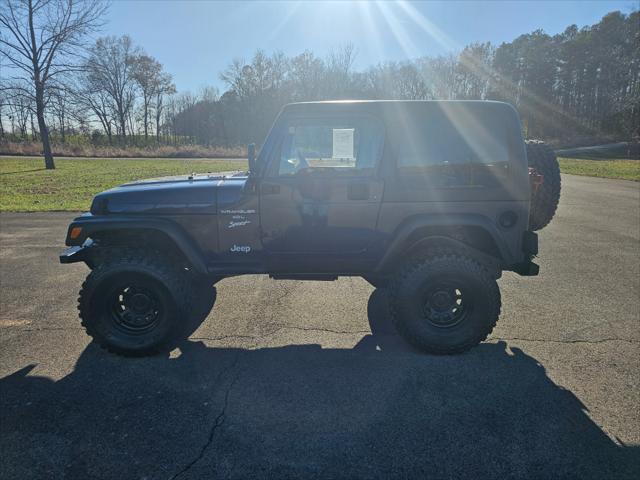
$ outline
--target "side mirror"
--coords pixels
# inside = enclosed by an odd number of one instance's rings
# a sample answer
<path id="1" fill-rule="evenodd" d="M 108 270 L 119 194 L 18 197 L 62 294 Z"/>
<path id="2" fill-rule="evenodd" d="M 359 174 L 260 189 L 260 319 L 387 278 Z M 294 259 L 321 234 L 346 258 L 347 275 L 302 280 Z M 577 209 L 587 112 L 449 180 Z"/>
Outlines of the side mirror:
<path id="1" fill-rule="evenodd" d="M 248 156 L 248 161 L 249 171 L 253 173 L 256 173 L 256 168 L 255 147 L 255 143 L 250 143 L 252 144 L 248 144 L 247 148 Z"/>

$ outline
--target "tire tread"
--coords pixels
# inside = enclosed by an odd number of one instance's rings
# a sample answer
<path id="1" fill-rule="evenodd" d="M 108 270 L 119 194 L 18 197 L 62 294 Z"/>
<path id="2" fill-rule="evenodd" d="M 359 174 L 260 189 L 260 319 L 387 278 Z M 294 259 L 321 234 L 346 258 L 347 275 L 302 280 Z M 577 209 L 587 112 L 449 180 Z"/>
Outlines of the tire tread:
<path id="1" fill-rule="evenodd" d="M 90 293 L 104 276 L 120 266 L 131 266 L 145 270 L 163 281 L 175 300 L 180 317 L 188 318 L 192 301 L 190 285 L 185 275 L 174 265 L 163 260 L 160 252 L 150 251 L 140 248 L 117 247 L 109 249 L 109 254 L 104 256 L 104 260 L 91 271 L 83 283 L 79 292 L 78 307 L 80 320 L 88 335 L 102 348 L 112 353 L 124 356 L 137 357 L 157 354 L 172 348 L 181 338 L 182 326 L 188 322 L 176 322 L 169 334 L 159 343 L 148 348 L 134 351 L 117 347 L 113 345 L 98 332 L 93 324 L 90 311 Z"/>
<path id="2" fill-rule="evenodd" d="M 451 252 L 447 252 L 427 257 L 421 261 L 404 269 L 396 276 L 391 284 L 390 293 L 389 309 L 392 322 L 400 334 L 413 346 L 430 353 L 448 355 L 461 353 L 470 349 L 482 342 L 491 334 L 496 324 L 501 311 L 501 298 L 499 289 L 490 271 L 480 262 L 471 257 Z M 494 311 L 491 320 L 477 334 L 461 344 L 451 347 L 428 342 L 424 339 L 414 335 L 402 320 L 396 308 L 399 293 L 403 286 L 416 281 L 429 274 L 429 270 L 433 269 L 436 264 L 445 264 L 445 270 L 455 264 L 472 275 L 482 279 L 486 284 L 491 286 L 491 296 L 490 301 Z"/>
<path id="3" fill-rule="evenodd" d="M 527 140 L 526 144 L 528 163 L 530 167 L 534 167 L 540 174 L 544 175 L 544 179 L 543 183 L 535 195 L 531 198 L 531 205 L 529 227 L 534 231 L 540 230 L 549 224 L 555 215 L 559 203 L 561 191 L 561 179 L 559 163 L 554 152 L 548 145 L 541 141 L 537 140 Z"/>

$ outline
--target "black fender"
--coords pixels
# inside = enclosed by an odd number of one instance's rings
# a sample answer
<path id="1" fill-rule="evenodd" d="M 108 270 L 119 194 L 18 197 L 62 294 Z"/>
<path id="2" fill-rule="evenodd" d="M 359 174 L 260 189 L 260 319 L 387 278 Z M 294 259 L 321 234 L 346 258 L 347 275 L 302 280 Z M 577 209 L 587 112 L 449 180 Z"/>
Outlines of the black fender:
<path id="1" fill-rule="evenodd" d="M 479 227 L 489 234 L 496 246 L 500 255 L 497 261 L 502 264 L 511 264 L 512 256 L 503 238 L 498 231 L 496 225 L 488 218 L 481 215 L 467 214 L 447 214 L 416 217 L 408 220 L 399 226 L 394 233 L 391 241 L 384 254 L 374 270 L 378 272 L 390 271 L 397 258 L 402 258 L 408 248 L 415 248 L 425 241 L 431 241 L 435 239 L 455 244 L 477 253 L 482 257 L 494 258 L 467 245 L 453 238 L 437 235 L 419 239 L 407 246 L 408 240 L 412 233 L 419 229 L 427 227 Z"/>
<path id="2" fill-rule="evenodd" d="M 198 273 L 207 274 L 206 262 L 204 256 L 198 247 L 188 234 L 177 224 L 171 220 L 159 218 L 143 218 L 112 216 L 100 216 L 86 215 L 74 219 L 68 228 L 65 244 L 69 246 L 82 246 L 87 239 L 100 232 L 111 231 L 123 231 L 132 232 L 138 230 L 154 230 L 166 234 L 174 243 Z M 80 227 L 79 232 L 73 230 Z"/>

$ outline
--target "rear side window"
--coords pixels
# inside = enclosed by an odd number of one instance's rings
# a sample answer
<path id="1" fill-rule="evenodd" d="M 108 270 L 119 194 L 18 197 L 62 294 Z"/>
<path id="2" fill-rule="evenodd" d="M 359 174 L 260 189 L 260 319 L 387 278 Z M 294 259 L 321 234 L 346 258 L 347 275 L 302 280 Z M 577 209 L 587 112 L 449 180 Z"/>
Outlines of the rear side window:
<path id="1" fill-rule="evenodd" d="M 393 147 L 398 175 L 411 176 L 415 181 L 442 187 L 472 186 L 483 187 L 497 186 L 500 179 L 507 175 L 509 166 L 509 153 L 508 132 L 499 116 L 484 115 L 460 106 L 445 106 L 441 108 L 435 108 L 428 111 L 405 112 L 397 118 L 393 128 Z"/>
<path id="2" fill-rule="evenodd" d="M 341 118 L 299 119 L 289 121 L 286 126 L 278 160 L 278 176 L 285 176 L 311 174 L 344 175 L 368 175 L 374 172 L 381 152 L 383 135 L 383 128 L 380 122 L 373 118 L 363 117 Z"/>

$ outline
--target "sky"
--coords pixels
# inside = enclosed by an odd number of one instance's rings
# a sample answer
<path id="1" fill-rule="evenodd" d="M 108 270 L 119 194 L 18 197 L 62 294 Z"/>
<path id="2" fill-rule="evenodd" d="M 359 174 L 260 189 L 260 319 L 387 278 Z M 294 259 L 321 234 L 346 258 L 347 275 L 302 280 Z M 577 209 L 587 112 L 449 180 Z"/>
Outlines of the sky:
<path id="1" fill-rule="evenodd" d="M 639 5 L 637 1 L 543 1 L 447 1 L 415 2 L 369 1 L 264 1 L 114 0 L 100 35 L 130 35 L 134 42 L 160 61 L 172 75 L 179 91 L 197 91 L 204 86 L 216 86 L 222 93 L 226 86 L 218 77 L 234 58 L 249 60 L 258 47 L 269 53 L 280 51 L 292 56 L 309 49 L 321 57 L 346 44 L 353 44 L 357 52 L 354 67 L 358 70 L 386 61 L 398 61 L 459 51 L 468 43 L 489 41 L 496 45 L 537 29 L 553 34 L 562 32 L 568 25 L 575 24 L 580 27 L 598 22 L 604 14 L 616 10 L 628 13 Z"/>

